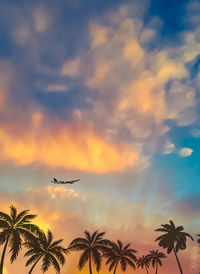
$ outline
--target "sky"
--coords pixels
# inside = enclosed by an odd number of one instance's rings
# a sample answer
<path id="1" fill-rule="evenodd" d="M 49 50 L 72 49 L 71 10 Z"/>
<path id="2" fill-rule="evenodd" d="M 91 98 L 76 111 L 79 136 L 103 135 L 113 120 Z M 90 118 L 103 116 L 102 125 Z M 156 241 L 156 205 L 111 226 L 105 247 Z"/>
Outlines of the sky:
<path id="1" fill-rule="evenodd" d="M 114 241 L 119 239 L 124 243 L 130 243 L 138 252 L 139 257 L 153 249 L 163 250 L 154 241 L 158 234 L 155 229 L 172 220 L 194 236 L 195 242 L 187 241 L 187 249 L 179 253 L 180 260 L 186 273 L 198 273 L 200 266 L 193 268 L 194 254 L 197 246 L 195 234 L 200 233 L 199 211 L 200 207 L 200 94 L 200 2 L 184 0 L 142 0 L 138 1 L 118 0 L 69 0 L 49 1 L 0 0 L 0 191 L 1 211 L 9 212 L 9 205 L 14 204 L 18 210 L 28 209 L 38 215 L 35 222 L 45 230 L 50 229 L 56 239 L 64 238 L 63 245 L 67 246 L 75 237 L 83 236 L 83 231 L 106 231 L 106 237 Z M 6 260 L 6 274 L 25 272 L 25 262 L 22 251 L 17 261 L 10 265 L 8 253 Z M 61 273 L 79 274 L 77 267 L 79 254 L 70 254 Z M 171 253 L 163 262 L 163 266 L 159 273 L 178 273 L 178 267 Z M 51 183 L 53 177 L 60 179 L 69 179 L 80 178 L 81 182 L 68 186 L 58 186 Z M 107 274 L 109 269 L 103 265 L 101 273 Z M 41 273 L 39 264 L 35 269 L 35 273 Z M 81 273 L 89 273 L 86 267 Z M 134 273 L 129 268 L 126 273 Z M 145 273 L 138 269 L 135 273 Z M 54 273 L 53 267 L 48 273 Z"/>

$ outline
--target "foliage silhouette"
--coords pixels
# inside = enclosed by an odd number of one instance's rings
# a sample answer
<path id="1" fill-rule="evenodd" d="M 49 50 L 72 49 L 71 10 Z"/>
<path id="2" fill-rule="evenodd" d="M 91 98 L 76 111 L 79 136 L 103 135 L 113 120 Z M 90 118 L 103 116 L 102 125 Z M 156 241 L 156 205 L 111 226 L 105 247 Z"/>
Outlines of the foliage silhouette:
<path id="1" fill-rule="evenodd" d="M 107 252 L 108 248 L 111 244 L 112 243 L 108 240 L 103 238 L 105 234 L 105 232 L 100 232 L 97 230 L 91 235 L 88 231 L 84 231 L 85 237 L 86 238 L 75 238 L 69 245 L 67 249 L 69 251 L 83 251 L 80 257 L 78 265 L 79 270 L 80 270 L 84 267 L 87 262 L 89 262 L 89 273 L 92 274 L 92 260 L 96 268 L 97 272 L 99 272 L 101 267 L 102 259 L 102 255 L 106 250 Z"/>
<path id="2" fill-rule="evenodd" d="M 146 273 L 148 274 L 149 273 L 148 271 L 148 267 L 149 269 L 151 259 L 150 259 L 148 255 L 145 256 L 144 254 L 143 256 L 138 258 L 137 261 L 137 265 L 138 269 L 140 266 L 143 270 L 144 267 L 146 269 Z"/>
<path id="3" fill-rule="evenodd" d="M 158 265 L 162 266 L 162 262 L 161 259 L 166 258 L 166 255 L 162 252 L 157 251 L 159 250 L 151 250 L 149 254 L 148 255 L 148 256 L 151 261 L 153 268 L 155 267 L 156 269 L 155 274 L 159 273 L 158 272 Z"/>
<path id="4" fill-rule="evenodd" d="M 183 274 L 182 268 L 179 260 L 177 254 L 179 250 L 183 250 L 186 249 L 186 243 L 187 237 L 191 238 L 191 240 L 193 240 L 192 236 L 188 233 L 182 231 L 184 230 L 183 226 L 180 226 L 176 227 L 173 221 L 169 220 L 170 224 L 161 224 L 162 228 L 159 228 L 154 231 L 162 232 L 166 233 L 162 235 L 155 239 L 157 240 L 154 241 L 159 241 L 159 246 L 164 247 L 162 248 L 167 248 L 167 253 L 169 254 L 173 251 L 175 255 L 179 268 L 181 274 Z"/>
<path id="5" fill-rule="evenodd" d="M 0 237 L 0 245 L 4 245 L 4 246 L 1 258 L 0 269 L 0 274 L 4 273 L 3 272 L 4 259 L 5 257 L 7 246 L 9 246 L 10 250 L 11 257 L 10 258 L 11 264 L 16 259 L 21 249 L 22 245 L 22 238 L 26 240 L 30 240 L 34 238 L 34 234 L 38 234 L 41 230 L 35 225 L 30 223 L 32 219 L 33 219 L 37 216 L 36 215 L 28 214 L 29 210 L 25 210 L 21 212 L 18 214 L 15 206 L 11 205 L 10 208 L 10 215 L 6 214 L 7 213 L 0 212 L 0 230 L 1 228 Z"/>
<path id="6" fill-rule="evenodd" d="M 29 274 L 32 273 L 33 270 L 36 265 L 39 261 L 41 258 L 42 260 L 42 264 L 41 269 L 43 273 L 47 271 L 52 264 L 57 273 L 60 273 L 60 267 L 59 263 L 64 266 L 65 260 L 64 254 L 68 253 L 66 249 L 59 245 L 63 240 L 62 239 L 55 241 L 53 241 L 53 236 L 52 232 L 48 229 L 47 236 L 46 236 L 44 232 L 41 232 L 37 238 L 35 236 L 34 240 L 24 242 L 25 247 L 29 249 L 25 254 L 26 257 L 31 256 L 26 263 L 26 266 L 28 266 L 33 263 L 34 263 L 32 267 L 29 272 Z"/>
<path id="7" fill-rule="evenodd" d="M 197 242 L 200 246 L 200 239 L 198 239 Z M 198 237 L 200 237 L 200 234 L 197 234 Z"/>
<path id="8" fill-rule="evenodd" d="M 128 265 L 132 267 L 134 269 L 136 269 L 135 262 L 137 261 L 137 257 L 134 254 L 138 252 L 135 250 L 128 247 L 130 247 L 130 243 L 123 247 L 123 245 L 121 241 L 119 240 L 116 241 L 118 242 L 112 242 L 112 244 L 110 248 L 105 252 L 103 256 L 107 258 L 106 264 L 110 264 L 109 271 L 110 272 L 114 267 L 114 271 L 113 274 L 115 274 L 118 266 L 120 263 L 121 269 L 124 273 L 125 272 L 127 268 Z"/>

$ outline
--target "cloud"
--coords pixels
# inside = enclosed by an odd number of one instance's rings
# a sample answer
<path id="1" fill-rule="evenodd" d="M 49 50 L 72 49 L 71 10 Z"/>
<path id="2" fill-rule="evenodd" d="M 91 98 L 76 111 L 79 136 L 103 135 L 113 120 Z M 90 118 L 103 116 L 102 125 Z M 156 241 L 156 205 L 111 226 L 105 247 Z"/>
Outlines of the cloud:
<path id="1" fill-rule="evenodd" d="M 175 147 L 175 145 L 167 140 L 167 141 L 164 146 L 163 151 L 164 154 L 170 154 L 174 151 Z"/>
<path id="2" fill-rule="evenodd" d="M 78 75 L 80 67 L 80 59 L 79 57 L 73 60 L 70 60 L 65 62 L 62 68 L 61 73 L 63 76 L 74 77 L 76 77 Z"/>
<path id="3" fill-rule="evenodd" d="M 196 138 L 200 138 L 200 129 L 195 129 L 191 130 L 191 132 L 192 136 Z"/>
<path id="4" fill-rule="evenodd" d="M 79 193 L 74 192 L 74 190 L 70 189 L 66 189 L 66 188 L 61 186 L 57 187 L 49 186 L 47 187 L 47 191 L 50 195 L 52 199 L 55 199 L 57 196 L 58 193 L 58 196 L 66 198 L 75 198 L 79 196 Z"/>
<path id="5" fill-rule="evenodd" d="M 185 147 L 186 148 L 182 148 L 179 152 L 179 155 L 182 157 L 187 157 L 192 155 L 193 151 L 193 149 Z"/>
<path id="6" fill-rule="evenodd" d="M 11 131 L 0 128 L 0 142 L 1 152 L 0 161 L 11 161 L 18 165 L 28 165 L 36 163 L 45 164 L 52 168 L 55 167 L 63 167 L 67 169 L 76 169 L 84 171 L 100 173 L 111 172 L 109 171 L 119 172 L 123 171 L 128 166 L 137 164 L 138 159 L 138 155 L 133 148 L 123 143 L 114 145 L 95 132 L 93 127 L 87 124 L 78 126 L 72 125 L 68 125 L 52 128 L 42 128 L 42 121 L 43 117 L 38 113 L 33 116 L 32 124 L 28 132 L 24 132 L 16 135 L 11 133 Z"/>
<path id="7" fill-rule="evenodd" d="M 172 81 L 171 86 L 167 94 L 166 95 L 166 99 L 168 103 L 168 108 L 167 112 L 168 114 L 168 118 L 174 119 L 177 120 L 177 124 L 180 126 L 186 126 L 193 123 L 196 119 L 196 114 L 194 106 L 195 106 L 195 92 L 194 88 L 191 87 L 186 84 L 183 85 L 180 81 L 176 80 Z"/>
<path id="8" fill-rule="evenodd" d="M 34 14 L 34 18 L 35 30 L 39 32 L 43 32 L 46 31 L 49 26 L 50 22 L 50 15 L 45 7 L 41 5 L 42 6 L 37 7 L 35 10 Z"/>
<path id="9" fill-rule="evenodd" d="M 132 5 L 123 5 L 114 14 L 110 13 L 103 17 L 90 23 L 90 43 L 87 51 L 81 50 L 77 54 L 75 60 L 79 59 L 79 67 L 85 69 L 76 70 L 76 73 L 72 73 L 78 83 L 86 84 L 90 91 L 87 101 L 91 107 L 88 109 L 80 110 L 83 119 L 90 120 L 95 124 L 98 121 L 99 126 L 106 129 L 111 139 L 127 140 L 132 143 L 138 142 L 142 144 L 144 151 L 147 146 L 149 150 L 153 152 L 158 149 L 159 140 L 163 138 L 170 128 L 166 126 L 166 120 L 174 120 L 178 126 L 184 126 L 192 124 L 196 119 L 197 114 L 195 110 L 196 105 L 195 96 L 196 91 L 189 80 L 183 84 L 182 81 L 189 78 L 189 74 L 183 57 L 185 49 L 182 49 L 182 58 L 177 54 L 177 49 L 172 47 L 166 46 L 160 49 L 148 50 L 145 43 L 153 42 L 155 35 L 159 35 L 156 23 L 145 27 L 142 21 L 142 12 L 134 16 L 131 15 Z M 66 64 L 69 72 L 70 71 L 69 60 L 63 64 L 63 71 Z"/>
<path id="10" fill-rule="evenodd" d="M 110 29 L 102 26 L 103 27 L 100 27 L 94 23 L 95 24 L 91 24 L 91 28 L 90 32 L 91 38 L 91 44 L 93 47 L 97 47 L 102 45 L 106 43 L 104 42 L 107 42 L 109 31 L 111 31 Z"/>
<path id="11" fill-rule="evenodd" d="M 149 159 L 144 166 L 149 166 L 152 153 L 159 150 L 159 144 L 170 129 L 166 124 L 166 120 L 174 120 L 178 126 L 184 126 L 192 124 L 197 118 L 195 95 L 196 91 L 190 79 L 184 55 L 187 51 L 187 33 L 182 34 L 185 38 L 179 53 L 177 55 L 177 48 L 167 45 L 150 50 L 148 45 L 154 41 L 155 37 L 159 37 L 159 20 L 155 18 L 148 24 L 144 25 L 143 18 L 149 3 L 145 1 L 146 5 L 138 4 L 129 4 L 120 6 L 114 11 L 110 11 L 89 22 L 87 47 L 81 47 L 73 53 L 73 57 L 66 56 L 65 39 L 60 44 L 59 39 L 53 41 L 49 31 L 55 34 L 56 26 L 56 19 L 52 17 L 52 10 L 43 5 L 37 7 L 31 11 L 34 15 L 35 31 L 27 18 L 23 17 L 22 23 L 15 29 L 20 41 L 24 41 L 20 46 L 26 45 L 22 69 L 17 71 L 14 79 L 8 80 L 10 87 L 0 89 L 0 103 L 4 108 L 10 106 L 6 113 L 5 122 L 17 119 L 22 124 L 28 124 L 35 110 L 43 113 L 43 120 L 50 122 L 47 116 L 53 117 L 52 126 L 58 122 L 62 132 L 69 133 L 65 128 L 65 123 L 71 125 L 75 122 L 70 117 L 75 117 L 80 123 L 89 124 L 93 127 L 94 135 L 104 140 L 100 146 L 104 152 L 106 146 L 115 148 L 112 155 L 116 152 L 118 160 L 122 151 L 117 149 L 118 143 L 126 147 L 125 152 L 138 143 L 142 146 L 138 158 Z M 38 162 L 35 155 L 40 145 L 35 144 L 39 141 L 38 135 L 52 136 L 51 130 L 47 129 L 47 135 L 40 129 L 35 133 L 31 131 L 34 136 L 24 137 L 23 133 L 21 147 L 25 147 L 27 142 L 31 148 L 25 155 L 27 160 L 23 163 L 31 163 Z M 92 152 L 85 162 L 80 170 L 98 170 L 91 164 L 91 157 L 95 157 Z M 34 75 L 39 75 L 34 88 L 34 83 L 22 78 L 30 72 Z M 139 161 L 123 160 L 125 162 L 119 170 L 124 170 L 126 166 L 136 166 Z M 52 96 L 63 96 L 66 90 L 68 95 L 65 106 L 65 100 L 52 101 Z M 2 135 L 12 138 L 12 134 L 2 125 Z M 27 114 L 25 118 L 21 111 L 21 107 L 26 107 Z M 81 102 L 76 105 L 70 103 L 75 101 L 77 97 Z M 61 166 L 68 168 L 64 161 L 59 160 Z M 37 94 L 46 89 L 45 97 Z M 46 37 L 42 43 L 41 38 L 37 31 Z M 39 162 L 49 164 L 52 160 L 45 160 Z M 82 137 L 86 144 L 91 138 Z M 23 126 L 18 125 L 18 132 L 22 130 Z M 197 34 L 195 31 L 195 40 L 198 44 Z M 14 160 L 16 156 L 8 156 L 8 158 Z M 69 164 L 70 168 L 76 168 L 74 164 Z M 59 7 L 55 14 L 55 18 L 59 13 Z M 58 115 L 54 115 L 58 110 L 62 109 Z M 114 170 L 113 166 L 104 170 Z M 77 148 L 81 148 L 78 140 Z M 133 148 L 133 154 L 138 154 Z M 94 160 L 96 167 L 98 161 Z M 23 83 L 19 84 L 18 78 Z M 63 105 L 59 105 L 61 101 Z"/>
<path id="12" fill-rule="evenodd" d="M 61 166 L 67 168 L 78 168 L 73 155 L 71 160 L 66 160 L 62 153 L 54 161 L 44 149 L 40 160 L 37 156 L 39 149 L 44 147 L 45 139 L 60 151 L 59 141 L 53 140 L 52 128 L 58 122 L 61 133 L 54 133 L 64 148 L 69 149 L 64 140 L 74 141 L 70 130 L 75 118 L 86 127 L 87 136 L 82 130 L 76 129 L 81 137 L 76 140 L 77 144 L 72 146 L 72 154 L 81 151 L 80 170 L 106 172 L 117 170 L 124 170 L 128 166 L 136 166 L 142 157 L 148 159 L 143 166 L 149 167 L 152 153 L 159 149 L 159 143 L 170 129 L 166 124 L 166 120 L 170 119 L 176 122 L 178 126 L 184 126 L 192 124 L 197 118 L 195 97 L 196 91 L 191 82 L 185 61 L 183 57 L 186 50 L 186 39 L 178 55 L 177 49 L 167 45 L 162 48 L 149 49 L 147 45 L 153 41 L 159 30 L 157 23 L 144 25 L 143 20 L 144 11 L 147 7 L 137 7 L 130 5 L 122 5 L 114 12 L 110 12 L 90 21 L 88 25 L 89 37 L 87 48 L 83 47 L 75 53 L 73 58 L 65 57 L 64 50 L 59 42 L 50 46 L 50 39 L 47 35 L 48 44 L 41 44 L 38 33 L 31 29 L 30 24 L 26 24 L 26 32 L 22 23 L 22 41 L 32 37 L 31 50 L 33 50 L 32 58 L 25 62 L 23 73 L 30 67 L 35 69 L 33 75 L 40 75 L 34 91 L 24 79 L 24 86 L 19 85 L 18 79 L 24 78 L 16 71 L 15 79 L 8 84 L 15 86 L 16 92 L 12 91 L 11 87 L 1 89 L 0 94 L 0 103 L 7 107 L 13 105 L 7 112 L 5 121 L 17 118 L 20 124 L 27 124 L 31 120 L 34 112 L 41 112 L 44 120 L 48 125 L 53 117 L 51 129 L 47 127 L 46 134 L 39 125 L 37 132 L 31 131 L 29 135 L 25 133 L 21 134 L 22 140 L 15 148 L 15 152 L 11 153 L 6 142 L 12 144 L 14 139 L 9 125 L 2 127 L 2 147 L 6 155 L 2 156 L 2 161 L 8 159 L 17 164 L 23 164 L 44 163 L 50 166 Z M 44 35 L 48 34 L 50 24 L 54 27 L 50 12 L 45 6 L 39 6 L 34 9 L 36 29 Z M 54 96 L 61 96 L 72 88 L 81 92 L 67 92 L 66 108 L 64 99 L 52 102 L 52 92 Z M 101 155 L 105 151 L 109 151 L 111 162 L 102 164 Z M 44 51 L 50 57 L 54 51 L 59 60 L 64 60 L 61 65 L 55 62 L 54 57 L 45 59 Z M 54 115 L 59 108 L 60 101 L 63 103 L 60 117 Z M 81 97 L 81 104 L 71 105 L 71 101 Z M 25 118 L 21 111 L 22 106 L 27 108 L 27 114 Z M 43 89 L 47 91 L 44 98 L 37 93 Z M 134 147 L 137 142 L 141 147 L 139 155 Z M 23 126 L 15 125 L 15 130 L 21 132 Z M 24 153 L 28 145 L 31 149 Z M 56 63 L 57 69 L 51 65 Z M 108 167 L 100 168 L 101 164 Z M 100 152 L 94 152 L 99 147 Z M 24 156 L 19 156 L 23 150 Z M 82 136 L 83 148 L 80 140 Z M 16 101 L 14 94 L 18 95 Z M 64 134 L 70 135 L 64 138 Z M 128 152 L 131 146 L 130 156 Z M 52 148 L 51 153 L 56 152 Z M 60 12 L 56 11 L 56 16 Z M 7 137 L 9 141 L 5 141 Z"/>
<path id="13" fill-rule="evenodd" d="M 66 85 L 56 84 L 51 84 L 53 85 L 48 85 L 47 90 L 49 92 L 66 92 L 68 89 Z"/>

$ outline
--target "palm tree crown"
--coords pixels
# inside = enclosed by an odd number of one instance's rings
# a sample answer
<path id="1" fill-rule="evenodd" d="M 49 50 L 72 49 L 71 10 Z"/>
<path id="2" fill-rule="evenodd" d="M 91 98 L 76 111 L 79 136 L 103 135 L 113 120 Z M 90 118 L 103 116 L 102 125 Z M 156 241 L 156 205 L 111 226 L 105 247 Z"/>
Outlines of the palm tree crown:
<path id="1" fill-rule="evenodd" d="M 162 252 L 157 251 L 159 250 L 151 250 L 149 254 L 148 255 L 148 256 L 151 261 L 153 268 L 156 267 L 156 274 L 157 274 L 158 269 L 158 265 L 162 266 L 162 262 L 161 259 L 166 258 L 166 255 Z"/>
<path id="2" fill-rule="evenodd" d="M 119 263 L 120 263 L 121 269 L 124 273 L 126 270 L 128 265 L 135 269 L 135 263 L 133 263 L 137 261 L 135 254 L 137 251 L 133 249 L 129 248 L 130 247 L 130 243 L 123 247 L 123 245 L 121 241 L 119 240 L 118 239 L 116 243 L 112 242 L 111 248 L 108 249 L 103 256 L 107 258 L 106 264 L 110 264 L 109 271 L 111 271 L 114 267 L 114 272 L 112 273 L 116 273 L 116 270 Z"/>
<path id="3" fill-rule="evenodd" d="M 27 266 L 33 263 L 34 263 L 29 273 L 32 273 L 33 269 L 40 259 L 42 259 L 42 264 L 41 269 L 43 273 L 47 271 L 49 268 L 51 264 L 52 264 L 57 273 L 60 273 L 60 267 L 59 263 L 64 266 L 65 260 L 64 253 L 68 253 L 66 249 L 59 245 L 63 240 L 62 239 L 55 241 L 53 241 L 53 236 L 52 232 L 48 229 L 47 236 L 46 236 L 44 232 L 41 232 L 39 236 L 33 240 L 31 241 L 27 241 L 24 243 L 25 247 L 29 249 L 25 254 L 26 257 L 31 256 L 26 263 L 26 267 Z"/>
<path id="4" fill-rule="evenodd" d="M 26 240 L 31 239 L 33 239 L 35 234 L 39 234 L 40 230 L 36 225 L 30 223 L 32 219 L 33 219 L 37 216 L 32 214 L 28 214 L 29 210 L 25 210 L 21 212 L 18 214 L 15 206 L 11 205 L 10 210 L 10 215 L 6 214 L 7 213 L 0 212 L 0 230 L 1 228 L 0 237 L 0 245 L 4 244 L 4 248 L 2 254 L 0 269 L 0 273 L 2 274 L 3 272 L 3 267 L 4 259 L 8 243 L 9 244 L 11 257 L 10 258 L 11 263 L 16 259 L 22 246 L 22 237 Z"/>
<path id="5" fill-rule="evenodd" d="M 102 257 L 103 252 L 105 252 L 110 245 L 110 241 L 106 239 L 103 238 L 105 232 L 100 232 L 97 230 L 91 235 L 88 231 L 84 231 L 85 237 L 86 238 L 75 238 L 69 245 L 67 250 L 70 251 L 82 251 L 79 262 L 78 266 L 80 270 L 84 267 L 87 262 L 89 261 L 89 270 L 91 274 L 92 272 L 92 264 L 91 266 L 92 260 L 98 273 L 101 267 Z"/>
<path id="6" fill-rule="evenodd" d="M 148 269 L 150 265 L 150 260 L 151 260 L 148 255 L 145 256 L 144 254 L 143 256 L 138 258 L 137 261 L 137 265 L 138 269 L 140 266 L 142 269 L 145 268 L 147 273 L 148 274 Z"/>
<path id="7" fill-rule="evenodd" d="M 156 231 L 162 232 L 166 233 L 158 237 L 155 241 L 159 241 L 159 246 L 164 247 L 162 248 L 167 248 L 167 253 L 169 254 L 174 249 L 177 253 L 180 249 L 183 250 L 186 248 L 186 243 L 187 237 L 191 238 L 192 241 L 193 239 L 193 237 L 188 233 L 182 231 L 184 230 L 183 226 L 180 226 L 176 227 L 173 221 L 170 220 L 170 224 L 168 224 L 160 225 L 163 227 L 155 230 Z"/>

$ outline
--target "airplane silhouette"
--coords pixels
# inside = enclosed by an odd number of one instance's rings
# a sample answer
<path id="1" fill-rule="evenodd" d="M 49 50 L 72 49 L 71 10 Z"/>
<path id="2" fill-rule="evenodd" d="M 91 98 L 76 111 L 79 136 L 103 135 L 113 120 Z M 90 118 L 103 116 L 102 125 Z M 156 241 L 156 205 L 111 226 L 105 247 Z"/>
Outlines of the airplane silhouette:
<path id="1" fill-rule="evenodd" d="M 58 180 L 55 178 L 53 178 L 52 183 L 59 184 L 73 184 L 75 182 L 80 181 L 80 179 L 65 181 Z"/>

